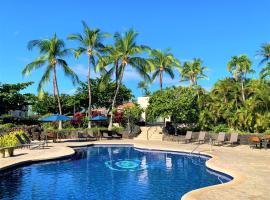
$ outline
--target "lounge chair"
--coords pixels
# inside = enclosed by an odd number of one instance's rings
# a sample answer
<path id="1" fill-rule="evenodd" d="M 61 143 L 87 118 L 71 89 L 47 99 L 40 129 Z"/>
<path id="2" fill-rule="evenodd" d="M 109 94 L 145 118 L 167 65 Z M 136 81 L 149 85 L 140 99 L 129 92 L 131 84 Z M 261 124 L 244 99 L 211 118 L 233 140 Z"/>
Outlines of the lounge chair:
<path id="1" fill-rule="evenodd" d="M 262 146 L 262 141 L 259 137 L 255 136 L 251 136 L 250 138 L 249 136 L 249 140 L 250 148 L 259 148 L 257 147 L 261 148 Z"/>
<path id="2" fill-rule="evenodd" d="M 118 132 L 113 131 L 112 134 L 112 138 L 117 139 L 121 139 L 122 138 L 122 134 L 116 133 Z"/>
<path id="3" fill-rule="evenodd" d="M 225 141 L 226 135 L 226 133 L 224 132 L 219 132 L 217 139 L 213 139 L 213 144 L 216 145 L 223 145 Z"/>
<path id="4" fill-rule="evenodd" d="M 27 144 L 34 145 L 42 146 L 44 149 L 44 147 L 46 143 L 45 141 L 41 142 L 32 142 L 30 138 L 24 133 L 22 133 L 22 135 L 24 138 Z"/>
<path id="5" fill-rule="evenodd" d="M 199 144 L 202 143 L 206 142 L 205 141 L 206 132 L 202 131 L 200 131 L 197 141 Z"/>
<path id="6" fill-rule="evenodd" d="M 234 144 L 237 144 L 238 142 L 238 133 L 232 133 L 230 137 L 230 140 L 225 143 L 232 145 L 231 146 Z"/>
<path id="7" fill-rule="evenodd" d="M 97 138 L 93 136 L 88 133 L 82 132 L 78 132 L 78 139 L 81 140 L 86 140 L 84 141 L 93 140 L 97 140 Z"/>
<path id="8" fill-rule="evenodd" d="M 190 143 L 191 142 L 193 138 L 192 137 L 192 131 L 187 131 L 186 133 L 185 140 L 184 138 L 185 143 Z"/>
<path id="9" fill-rule="evenodd" d="M 19 147 L 24 147 L 31 148 L 29 147 L 36 148 L 40 148 L 42 146 L 44 149 L 44 144 L 37 144 L 30 142 L 32 143 L 28 143 L 22 139 L 20 135 L 17 134 L 15 135 L 18 140 L 19 144 Z"/>
<path id="10" fill-rule="evenodd" d="M 112 134 L 112 133 L 108 131 L 109 132 L 105 131 L 107 132 L 104 131 L 100 134 L 102 134 L 102 138 L 111 139 L 113 139 Z"/>

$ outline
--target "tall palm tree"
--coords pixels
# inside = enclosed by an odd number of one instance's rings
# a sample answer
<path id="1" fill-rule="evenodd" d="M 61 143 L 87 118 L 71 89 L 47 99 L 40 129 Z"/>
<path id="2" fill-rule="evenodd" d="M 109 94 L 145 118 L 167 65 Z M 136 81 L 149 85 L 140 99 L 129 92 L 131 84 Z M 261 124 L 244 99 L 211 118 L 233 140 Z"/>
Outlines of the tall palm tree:
<path id="1" fill-rule="evenodd" d="M 265 78 L 270 77 L 270 62 L 267 62 L 266 66 L 262 68 L 262 69 L 260 73 L 260 77 L 263 79 L 267 79 Z"/>
<path id="2" fill-rule="evenodd" d="M 152 77 L 153 81 L 157 77 L 159 76 L 160 88 L 161 91 L 163 87 L 163 79 L 164 73 L 168 74 L 172 79 L 174 78 L 174 74 L 173 70 L 175 67 L 179 67 L 180 65 L 179 61 L 169 52 L 169 49 L 164 50 L 166 51 L 155 50 L 151 50 L 150 54 L 151 58 L 149 60 L 148 58 L 148 63 L 154 71 Z"/>
<path id="3" fill-rule="evenodd" d="M 62 114 L 61 101 L 60 101 L 58 84 L 57 79 L 56 67 L 59 66 L 64 70 L 64 74 L 72 78 L 73 84 L 79 81 L 77 76 L 68 65 L 66 61 L 62 58 L 69 53 L 69 49 L 65 49 L 65 45 L 64 41 L 58 38 L 56 34 L 51 38 L 45 39 L 32 40 L 28 44 L 28 49 L 31 50 L 36 46 L 39 50 L 40 56 L 30 63 L 23 69 L 22 74 L 25 75 L 29 75 L 31 71 L 38 69 L 45 65 L 46 65 L 46 69 L 38 85 L 38 90 L 39 94 L 43 92 L 43 88 L 46 82 L 50 82 L 51 75 L 53 72 L 53 87 L 54 95 L 57 100 L 58 104 L 59 114 Z M 62 124 L 63 123 L 59 122 L 59 129 L 62 129 Z"/>
<path id="4" fill-rule="evenodd" d="M 266 44 L 262 44 L 258 52 L 257 51 L 257 55 L 261 57 L 263 59 L 260 61 L 260 65 L 270 61 L 270 43 L 264 43 Z"/>
<path id="5" fill-rule="evenodd" d="M 240 78 L 241 86 L 241 90 L 243 102 L 245 102 L 246 97 L 245 99 L 244 83 L 246 79 L 247 74 L 250 73 L 254 73 L 254 70 L 251 69 L 252 63 L 250 59 L 249 59 L 247 55 L 242 55 L 238 56 L 233 56 L 227 65 L 228 69 L 228 70 L 233 76 L 235 80 L 239 80 Z"/>
<path id="6" fill-rule="evenodd" d="M 141 45 L 137 45 L 136 43 L 136 39 L 138 35 L 139 34 L 132 29 L 130 29 L 122 35 L 120 33 L 116 32 L 114 36 L 115 43 L 114 43 L 117 54 L 115 54 L 114 58 L 115 64 L 117 61 L 119 69 L 115 71 L 117 72 L 119 76 L 118 77 L 117 86 L 111 107 L 113 112 L 115 106 L 116 98 L 118 94 L 120 86 L 122 82 L 124 75 L 125 70 L 128 65 L 135 69 L 145 80 L 150 81 L 150 78 L 148 74 L 149 69 L 147 67 L 147 63 L 146 59 L 140 56 L 140 54 L 149 49 L 147 46 Z M 109 130 L 112 128 L 113 116 L 111 114 L 109 126 Z"/>
<path id="7" fill-rule="evenodd" d="M 91 74 L 91 65 L 96 66 L 96 61 L 97 57 L 101 57 L 101 53 L 104 46 L 102 43 L 103 38 L 110 36 L 107 34 L 102 32 L 98 29 L 93 29 L 89 28 L 87 24 L 83 21 L 82 20 L 83 28 L 83 32 L 82 34 L 78 33 L 74 34 L 69 34 L 68 39 L 77 41 L 79 43 L 79 47 L 78 48 L 74 50 L 76 59 L 77 58 L 83 54 L 87 54 L 88 58 L 88 73 L 87 77 L 88 83 L 88 116 L 90 119 L 92 115 L 91 108 L 92 104 L 91 93 L 91 80 L 90 82 Z M 91 122 L 89 119 L 88 124 L 88 128 L 91 128 Z"/>
<path id="8" fill-rule="evenodd" d="M 203 61 L 197 58 L 194 58 L 193 61 L 189 62 L 191 61 L 184 62 L 184 63 L 180 68 L 180 81 L 189 81 L 191 86 L 197 85 L 197 81 L 201 79 L 205 79 L 207 78 L 207 74 L 206 76 L 205 72 L 208 68 L 204 66 L 202 66 Z"/>

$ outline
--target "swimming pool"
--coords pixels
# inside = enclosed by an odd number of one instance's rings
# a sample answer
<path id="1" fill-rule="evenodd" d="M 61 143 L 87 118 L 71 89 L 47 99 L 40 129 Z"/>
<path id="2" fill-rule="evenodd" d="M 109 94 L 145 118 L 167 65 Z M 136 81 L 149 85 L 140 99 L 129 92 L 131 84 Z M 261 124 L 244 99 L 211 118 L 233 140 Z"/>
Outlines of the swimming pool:
<path id="1" fill-rule="evenodd" d="M 24 200 L 33 199 L 37 200 L 50 199 L 79 199 L 102 200 L 150 200 L 154 199 L 163 200 L 178 200 L 186 193 L 192 190 L 208 186 L 227 182 L 232 179 L 230 176 L 208 169 L 205 164 L 209 157 L 198 155 L 191 155 L 179 152 L 153 151 L 135 148 L 131 146 L 123 145 L 96 145 L 91 147 L 76 149 L 77 153 L 71 159 L 58 161 L 40 163 L 18 168 L 14 170 L 6 172 L 0 175 L 0 200 Z"/>

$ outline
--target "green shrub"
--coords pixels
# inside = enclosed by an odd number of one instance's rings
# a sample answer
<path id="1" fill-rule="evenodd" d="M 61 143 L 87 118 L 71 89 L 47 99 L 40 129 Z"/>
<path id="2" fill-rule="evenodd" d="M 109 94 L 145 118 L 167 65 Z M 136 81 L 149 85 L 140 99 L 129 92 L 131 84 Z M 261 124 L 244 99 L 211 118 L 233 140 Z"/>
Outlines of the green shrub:
<path id="1" fill-rule="evenodd" d="M 225 124 L 220 124 L 218 125 L 214 127 L 213 126 L 213 130 L 215 133 L 224 132 L 228 132 L 229 131 L 229 127 Z"/>
<path id="2" fill-rule="evenodd" d="M 8 123 L 4 124 L 0 124 L 0 133 L 2 133 L 6 132 L 10 129 L 14 127 L 15 127 L 15 125 L 11 123 Z"/>
<path id="3" fill-rule="evenodd" d="M 25 132 L 21 130 L 17 131 L 15 131 L 7 133 L 0 137 L 0 147 L 7 147 L 16 146 L 18 143 L 18 141 L 15 135 L 17 135 L 15 134 L 21 135 Z"/>

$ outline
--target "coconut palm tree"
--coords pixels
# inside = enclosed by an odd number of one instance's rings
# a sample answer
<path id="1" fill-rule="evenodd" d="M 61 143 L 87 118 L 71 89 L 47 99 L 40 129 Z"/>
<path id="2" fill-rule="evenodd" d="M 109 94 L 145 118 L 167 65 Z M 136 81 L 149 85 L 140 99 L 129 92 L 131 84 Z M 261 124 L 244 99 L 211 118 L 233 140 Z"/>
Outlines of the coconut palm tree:
<path id="1" fill-rule="evenodd" d="M 25 75 L 29 75 L 31 71 L 38 69 L 45 65 L 46 65 L 45 71 L 38 85 L 38 90 L 39 94 L 43 92 L 43 88 L 46 82 L 50 82 L 51 74 L 53 74 L 53 86 L 54 96 L 56 97 L 58 104 L 59 114 L 62 114 L 61 101 L 60 101 L 58 84 L 57 79 L 57 72 L 56 68 L 57 66 L 61 67 L 64 71 L 65 75 L 70 76 L 74 84 L 79 81 L 77 76 L 68 65 L 66 61 L 62 58 L 69 53 L 69 49 L 65 49 L 65 45 L 64 41 L 58 38 L 56 34 L 51 38 L 45 39 L 32 40 L 28 44 L 28 49 L 31 50 L 36 46 L 39 50 L 40 56 L 30 63 L 23 69 L 22 74 Z M 62 129 L 62 124 L 63 123 L 59 122 L 59 129 Z"/>
<path id="2" fill-rule="evenodd" d="M 242 55 L 238 56 L 233 56 L 227 65 L 228 69 L 228 70 L 233 76 L 236 81 L 238 81 L 240 78 L 241 86 L 241 90 L 243 102 L 245 102 L 245 96 L 244 83 L 246 79 L 247 74 L 250 73 L 254 73 L 254 70 L 251 69 L 252 62 L 251 61 L 246 55 Z"/>
<path id="3" fill-rule="evenodd" d="M 92 29 L 83 21 L 82 20 L 83 28 L 83 32 L 82 34 L 78 33 L 74 34 L 69 34 L 68 39 L 77 41 L 79 43 L 79 47 L 78 48 L 74 50 L 75 57 L 77 58 L 81 55 L 83 54 L 87 54 L 88 60 L 88 73 L 87 77 L 88 83 L 88 116 L 90 119 L 92 115 L 91 110 L 92 103 L 91 98 L 91 80 L 90 82 L 91 74 L 91 65 L 96 66 L 96 61 L 97 57 L 101 57 L 102 48 L 103 50 L 104 48 L 104 44 L 103 46 L 102 41 L 104 38 L 110 36 L 107 34 L 100 31 L 102 30 L 96 29 Z M 89 120 L 88 124 L 88 128 L 91 128 L 91 121 Z"/>
<path id="4" fill-rule="evenodd" d="M 197 85 L 197 81 L 201 79 L 205 79 L 207 78 L 207 74 L 206 76 L 205 72 L 208 68 L 204 66 L 202 66 L 203 61 L 197 58 L 194 58 L 193 61 L 189 62 L 191 61 L 184 62 L 184 63 L 180 68 L 180 81 L 189 81 L 191 86 Z"/>
<path id="5" fill-rule="evenodd" d="M 264 43 L 266 44 L 262 44 L 258 52 L 257 51 L 257 55 L 261 57 L 263 59 L 260 61 L 260 65 L 270 61 L 270 43 Z"/>
<path id="6" fill-rule="evenodd" d="M 97 70 L 101 71 L 105 79 L 109 78 L 110 79 L 114 74 L 115 76 L 115 82 L 117 83 L 119 79 L 120 69 L 119 65 L 121 64 L 119 62 L 121 54 L 116 48 L 114 45 L 109 45 L 104 48 L 104 55 L 102 55 L 98 61 L 97 66 Z M 104 67 L 106 67 L 109 66 L 111 67 L 108 70 Z"/>
<path id="7" fill-rule="evenodd" d="M 179 67 L 180 65 L 179 61 L 169 52 L 169 49 L 164 50 L 166 51 L 155 50 L 151 50 L 150 53 L 150 59 L 148 59 L 148 63 L 154 71 L 152 76 L 152 80 L 156 79 L 156 77 L 159 77 L 160 89 L 161 91 L 163 87 L 163 79 L 164 73 L 168 74 L 172 79 L 174 78 L 174 74 L 173 70 L 175 67 Z"/>
<path id="8" fill-rule="evenodd" d="M 150 81 L 150 78 L 148 74 L 149 69 L 147 67 L 147 63 L 146 59 L 139 55 L 150 48 L 146 47 L 148 46 L 141 45 L 137 45 L 136 43 L 136 39 L 138 35 L 139 34 L 132 29 L 130 29 L 122 35 L 120 33 L 116 32 L 114 35 L 114 41 L 115 39 L 114 45 L 117 52 L 117 53 L 114 57 L 114 61 L 115 63 L 119 63 L 118 65 L 119 69 L 115 71 L 117 72 L 119 76 L 118 77 L 117 86 L 111 107 L 113 112 L 115 106 L 116 98 L 118 94 L 120 86 L 124 77 L 124 73 L 126 68 L 128 65 L 135 69 L 145 80 Z M 109 130 L 112 128 L 113 116 L 111 114 L 109 126 Z"/>
<path id="9" fill-rule="evenodd" d="M 266 79 L 268 77 L 269 79 L 270 75 L 270 62 L 268 62 L 265 67 L 263 67 L 260 73 L 260 77 L 263 79 Z"/>

